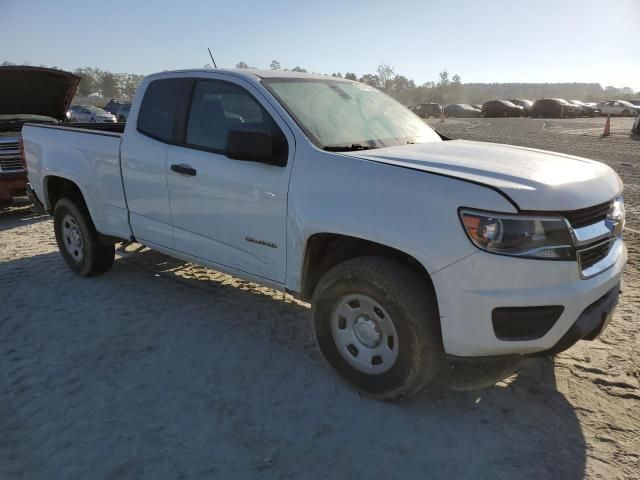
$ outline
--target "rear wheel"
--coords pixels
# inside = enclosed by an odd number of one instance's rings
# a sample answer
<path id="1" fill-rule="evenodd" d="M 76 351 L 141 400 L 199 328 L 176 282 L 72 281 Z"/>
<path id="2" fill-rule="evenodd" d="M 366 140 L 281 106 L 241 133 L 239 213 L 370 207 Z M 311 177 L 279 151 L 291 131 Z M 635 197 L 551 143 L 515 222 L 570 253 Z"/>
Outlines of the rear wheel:
<path id="1" fill-rule="evenodd" d="M 630 112 L 626 109 L 622 111 L 622 116 L 625 117 L 626 117 L 630 116 Z"/>
<path id="2" fill-rule="evenodd" d="M 436 300 L 431 286 L 420 275 L 392 260 L 379 257 L 361 257 L 339 264 L 322 277 L 313 295 L 313 328 L 317 343 L 324 358 L 345 381 L 366 395 L 387 400 L 409 396 L 420 390 L 437 374 L 444 358 Z"/>
<path id="3" fill-rule="evenodd" d="M 84 203 L 80 201 L 73 201 L 67 198 L 63 198 L 57 202 L 54 211 L 54 229 L 57 243 L 60 251 L 66 263 L 73 271 L 82 276 L 89 276 L 104 273 L 112 267 L 115 255 L 114 245 L 103 245 L 99 237 Z"/>

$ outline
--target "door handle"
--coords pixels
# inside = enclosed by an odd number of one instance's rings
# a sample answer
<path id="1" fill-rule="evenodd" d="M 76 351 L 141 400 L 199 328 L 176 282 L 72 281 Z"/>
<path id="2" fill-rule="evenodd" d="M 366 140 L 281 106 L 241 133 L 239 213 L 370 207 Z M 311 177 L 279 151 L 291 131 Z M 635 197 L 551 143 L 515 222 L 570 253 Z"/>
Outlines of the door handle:
<path id="1" fill-rule="evenodd" d="M 190 176 L 194 176 L 197 174 L 197 170 L 188 165 L 184 164 L 172 164 L 170 168 L 174 172 Z"/>

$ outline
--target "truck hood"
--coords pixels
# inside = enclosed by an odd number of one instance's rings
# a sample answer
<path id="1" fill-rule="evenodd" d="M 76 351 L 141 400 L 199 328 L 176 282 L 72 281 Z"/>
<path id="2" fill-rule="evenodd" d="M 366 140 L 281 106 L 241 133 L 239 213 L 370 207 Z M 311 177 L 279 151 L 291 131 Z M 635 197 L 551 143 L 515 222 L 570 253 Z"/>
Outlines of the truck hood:
<path id="1" fill-rule="evenodd" d="M 500 191 L 511 199 L 522 210 L 553 211 L 575 210 L 607 202 L 622 192 L 622 183 L 617 174 L 609 167 L 599 162 L 565 154 L 508 145 L 460 140 L 398 146 L 365 151 L 346 152 L 346 155 L 386 164 L 423 171 L 481 184 Z"/>
<path id="2" fill-rule="evenodd" d="M 63 120 L 80 81 L 80 77 L 65 71 L 40 67 L 20 66 L 2 66 L 0 70 L 0 115 L 25 114 L 40 115 Z"/>

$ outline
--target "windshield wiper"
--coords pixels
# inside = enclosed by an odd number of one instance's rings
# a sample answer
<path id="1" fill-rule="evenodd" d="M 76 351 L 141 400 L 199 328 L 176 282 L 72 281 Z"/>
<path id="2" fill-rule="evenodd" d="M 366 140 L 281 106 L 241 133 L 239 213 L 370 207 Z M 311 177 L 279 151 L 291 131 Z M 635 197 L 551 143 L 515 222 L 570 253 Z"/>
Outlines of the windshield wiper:
<path id="1" fill-rule="evenodd" d="M 367 146 L 359 144 L 353 144 L 349 146 L 334 146 L 330 145 L 323 147 L 323 150 L 328 151 L 334 152 L 355 151 L 374 149 L 379 147 L 371 146 Z"/>

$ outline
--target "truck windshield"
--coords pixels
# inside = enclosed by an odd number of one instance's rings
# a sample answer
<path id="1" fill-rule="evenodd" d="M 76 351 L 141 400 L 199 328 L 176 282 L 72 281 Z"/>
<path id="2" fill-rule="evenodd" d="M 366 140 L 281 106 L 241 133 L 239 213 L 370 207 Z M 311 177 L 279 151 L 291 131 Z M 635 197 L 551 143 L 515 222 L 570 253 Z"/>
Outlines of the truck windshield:
<path id="1" fill-rule="evenodd" d="M 414 143 L 438 142 L 442 140 L 438 134 L 407 108 L 378 90 L 361 83 L 328 79 L 274 78 L 262 79 L 264 83 L 317 147 L 333 151 L 366 149 Z"/>

